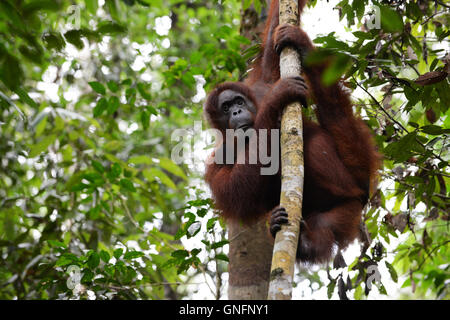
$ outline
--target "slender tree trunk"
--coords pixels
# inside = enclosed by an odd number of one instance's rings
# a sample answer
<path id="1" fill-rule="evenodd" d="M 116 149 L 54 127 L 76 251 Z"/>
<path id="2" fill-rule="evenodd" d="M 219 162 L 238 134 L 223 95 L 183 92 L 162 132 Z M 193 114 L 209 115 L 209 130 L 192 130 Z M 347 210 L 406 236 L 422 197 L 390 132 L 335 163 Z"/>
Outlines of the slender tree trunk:
<path id="1" fill-rule="evenodd" d="M 250 227 L 244 226 L 238 223 L 228 224 L 228 238 L 230 239 L 229 264 L 229 279 L 228 298 L 235 300 L 266 300 L 267 294 L 273 245 L 267 226 L 266 221 L 262 220 L 257 224 Z M 263 30 L 266 16 L 264 10 L 260 16 L 251 8 L 242 13 L 241 34 L 254 41 L 258 38 Z"/>
<path id="2" fill-rule="evenodd" d="M 302 203 L 304 172 L 303 147 L 303 128 L 301 107 L 300 103 L 294 103 L 287 106 L 282 115 L 281 130 L 281 158 L 282 180 L 280 203 L 288 212 L 289 223 L 283 226 L 276 236 L 272 261 L 268 299 L 275 300 L 289 300 L 292 296 L 292 286 L 300 227 Z M 300 58 L 298 52 L 293 48 L 288 47 L 283 49 L 280 56 L 280 78 L 297 76 L 301 74 Z M 280 0 L 280 24 L 287 24 L 299 25 L 298 0 Z"/>
<path id="3" fill-rule="evenodd" d="M 229 232 L 230 246 L 229 259 L 229 279 L 228 298 L 234 300 L 265 300 L 267 297 L 267 292 L 269 283 L 270 265 L 272 254 L 273 242 L 270 238 L 265 221 L 262 221 L 257 224 L 250 227 L 246 227 L 239 224 L 229 224 Z"/>

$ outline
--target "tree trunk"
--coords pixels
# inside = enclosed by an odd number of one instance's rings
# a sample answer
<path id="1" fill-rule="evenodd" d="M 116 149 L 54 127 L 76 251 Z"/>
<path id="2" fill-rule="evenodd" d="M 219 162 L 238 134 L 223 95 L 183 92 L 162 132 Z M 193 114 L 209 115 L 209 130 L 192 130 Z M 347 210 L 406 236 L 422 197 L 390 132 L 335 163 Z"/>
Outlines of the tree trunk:
<path id="1" fill-rule="evenodd" d="M 268 299 L 275 300 L 290 300 L 292 296 L 292 286 L 300 227 L 302 203 L 304 172 L 303 147 L 303 130 L 301 104 L 297 102 L 287 106 L 282 115 L 281 130 L 281 158 L 282 180 L 280 206 L 287 210 L 289 223 L 283 226 L 276 236 L 272 261 Z M 297 76 L 301 74 L 300 58 L 298 52 L 293 48 L 285 47 L 281 53 L 280 58 L 280 78 Z M 297 0 L 280 0 L 280 24 L 287 24 L 299 25 L 298 4 Z"/>
<path id="2" fill-rule="evenodd" d="M 267 293 L 269 281 L 271 256 L 272 258 L 273 243 L 268 232 L 266 221 L 260 221 L 259 223 L 250 227 L 247 227 L 237 223 L 230 224 L 228 233 L 230 241 L 229 264 L 229 279 L 228 298 L 234 300 L 265 300 L 267 297 Z"/>

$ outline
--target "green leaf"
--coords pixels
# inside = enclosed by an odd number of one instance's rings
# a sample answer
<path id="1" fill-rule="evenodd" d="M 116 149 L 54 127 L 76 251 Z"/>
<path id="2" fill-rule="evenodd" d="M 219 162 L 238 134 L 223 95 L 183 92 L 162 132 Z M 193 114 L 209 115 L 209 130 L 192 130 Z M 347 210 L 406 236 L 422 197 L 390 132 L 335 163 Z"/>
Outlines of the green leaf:
<path id="1" fill-rule="evenodd" d="M 196 83 L 195 79 L 191 73 L 189 72 L 187 72 L 182 74 L 181 79 L 183 83 L 190 87 L 193 87 Z"/>
<path id="2" fill-rule="evenodd" d="M 400 140 L 395 142 L 391 142 L 384 150 L 385 154 L 386 154 L 392 157 L 395 163 L 402 162 L 408 159 L 412 154 L 411 150 L 416 147 L 418 148 L 416 138 L 416 132 L 412 132 L 404 136 Z"/>
<path id="3" fill-rule="evenodd" d="M 107 98 L 101 98 L 97 103 L 93 110 L 93 115 L 95 118 L 100 117 L 103 113 L 108 107 L 108 103 L 106 99 Z"/>
<path id="4" fill-rule="evenodd" d="M 126 190 L 132 192 L 136 192 L 136 189 L 131 181 L 128 179 L 123 178 L 123 179 L 120 180 L 120 186 Z"/>
<path id="5" fill-rule="evenodd" d="M 177 188 L 173 181 L 163 172 L 157 168 L 151 168 L 149 169 L 145 169 L 143 172 L 144 177 L 149 181 L 154 181 L 156 176 L 163 184 L 172 189 L 176 190 Z"/>
<path id="6" fill-rule="evenodd" d="M 18 87 L 17 89 L 16 87 L 15 93 L 20 97 L 21 101 L 27 104 L 31 107 L 37 109 L 39 108 L 39 106 L 28 94 L 25 90 L 20 87 Z"/>
<path id="7" fill-rule="evenodd" d="M 57 136 L 53 134 L 43 138 L 41 141 L 34 145 L 30 147 L 30 151 L 28 156 L 29 158 L 33 158 L 37 156 L 42 152 L 46 151 L 51 144 L 56 140 Z"/>
<path id="8" fill-rule="evenodd" d="M 216 249 L 224 246 L 230 243 L 229 242 L 228 240 L 224 240 L 216 243 L 213 243 L 211 246 L 212 249 Z"/>
<path id="9" fill-rule="evenodd" d="M 23 81 L 23 71 L 18 59 L 8 54 L 7 54 L 2 65 L 0 69 L 0 78 L 9 89 L 14 90 L 19 87 L 19 86 Z"/>
<path id="10" fill-rule="evenodd" d="M 102 164 L 99 162 L 95 160 L 92 160 L 91 163 L 95 170 L 99 172 L 100 173 L 104 173 L 105 170 Z"/>
<path id="11" fill-rule="evenodd" d="M 66 162 L 72 162 L 73 156 L 73 149 L 71 145 L 69 144 L 65 145 L 62 150 L 63 161 Z"/>
<path id="12" fill-rule="evenodd" d="M 158 115 L 158 111 L 154 108 L 156 107 L 150 106 L 146 106 L 145 109 L 150 113 L 154 115 Z"/>
<path id="13" fill-rule="evenodd" d="M 176 233 L 174 237 L 175 240 L 179 240 L 180 239 L 184 236 L 187 235 L 187 230 L 184 228 L 179 228 Z"/>
<path id="14" fill-rule="evenodd" d="M 70 264 L 74 264 L 78 263 L 78 257 L 75 255 L 71 253 L 63 253 L 60 258 L 56 261 L 55 266 L 55 267 L 64 266 Z"/>
<path id="15" fill-rule="evenodd" d="M 33 11 L 43 10 L 52 11 L 57 11 L 60 9 L 60 5 L 57 1 L 51 0 L 33 0 L 24 5 L 23 10 L 29 14 Z"/>
<path id="16" fill-rule="evenodd" d="M 82 283 L 89 283 L 94 277 L 94 273 L 90 270 L 88 269 L 84 269 L 83 272 L 83 276 L 81 280 Z"/>
<path id="17" fill-rule="evenodd" d="M 208 213 L 208 210 L 205 208 L 199 208 L 197 211 L 197 215 L 202 218 Z"/>
<path id="18" fill-rule="evenodd" d="M 140 116 L 140 120 L 144 130 L 147 130 L 149 128 L 150 120 L 150 116 L 149 112 L 145 111 L 141 111 Z"/>
<path id="19" fill-rule="evenodd" d="M 216 259 L 221 260 L 228 262 L 229 262 L 229 259 L 225 254 L 221 253 L 219 255 L 218 253 L 215 257 Z"/>
<path id="20" fill-rule="evenodd" d="M 103 84 L 100 83 L 95 81 L 93 81 L 88 83 L 94 91 L 100 94 L 104 95 L 106 94 L 106 90 Z"/>
<path id="21" fill-rule="evenodd" d="M 387 292 L 383 284 L 381 282 L 380 285 L 378 287 L 380 294 L 388 295 L 387 294 Z"/>
<path id="22" fill-rule="evenodd" d="M 394 10 L 387 6 L 379 6 L 380 8 L 381 20 L 381 28 L 387 32 L 399 32 L 403 31 L 403 27 L 404 27 L 402 18 L 398 12 Z"/>
<path id="23" fill-rule="evenodd" d="M 145 255 L 144 254 L 143 252 L 135 251 L 129 251 L 124 255 L 124 259 L 129 260 L 136 259 L 141 257 Z"/>
<path id="24" fill-rule="evenodd" d="M 119 21 L 120 21 L 120 13 L 117 7 L 118 2 L 117 2 L 114 0 L 105 0 L 106 7 L 110 15 L 114 20 Z"/>
<path id="25" fill-rule="evenodd" d="M 326 44 L 325 48 L 330 48 L 344 50 L 348 50 L 349 47 L 347 43 L 336 39 L 335 32 L 333 32 L 323 37 L 317 37 L 314 41 L 317 43 L 324 43 Z"/>
<path id="26" fill-rule="evenodd" d="M 208 219 L 207 224 L 207 231 L 213 230 L 211 229 L 213 228 L 215 224 L 218 219 L 219 218 L 214 218 L 216 217 Z"/>
<path id="27" fill-rule="evenodd" d="M 361 300 L 363 292 L 362 286 L 360 285 L 358 285 L 355 289 L 354 296 L 355 300 Z"/>
<path id="28" fill-rule="evenodd" d="M 211 203 L 211 199 L 207 198 L 208 199 L 199 199 L 191 200 L 187 202 L 189 207 L 199 207 L 207 205 L 210 206 L 212 202 Z"/>
<path id="29" fill-rule="evenodd" d="M 171 253 L 172 258 L 173 257 L 179 259 L 184 259 L 189 256 L 189 254 L 187 250 L 176 250 Z"/>
<path id="30" fill-rule="evenodd" d="M 187 225 L 188 227 L 193 223 L 194 223 L 196 219 L 195 215 L 191 212 L 187 212 L 184 214 L 184 218 L 188 219 Z"/>
<path id="31" fill-rule="evenodd" d="M 98 7 L 98 1 L 96 0 L 85 0 L 86 7 L 89 13 L 93 15 L 97 15 L 96 14 Z"/>
<path id="32" fill-rule="evenodd" d="M 113 35 L 117 34 L 124 33 L 127 31 L 127 28 L 124 26 L 117 23 L 111 22 L 104 22 L 100 23 L 98 28 L 97 31 L 98 33 L 103 34 Z"/>
<path id="33" fill-rule="evenodd" d="M 181 168 L 170 159 L 168 158 L 160 158 L 160 163 L 159 163 L 162 168 L 175 175 L 184 179 L 184 180 L 188 180 L 187 176 L 186 176 Z"/>
<path id="34" fill-rule="evenodd" d="M 118 140 L 112 140 L 108 142 L 104 145 L 105 150 L 106 150 L 110 152 L 115 151 L 121 148 L 122 146 L 122 142 Z"/>
<path id="35" fill-rule="evenodd" d="M 336 285 L 336 280 L 334 279 L 332 279 L 328 285 L 327 288 L 327 293 L 328 299 L 331 299 L 333 293 Z"/>
<path id="36" fill-rule="evenodd" d="M 385 261 L 385 264 L 390 274 L 393 281 L 396 282 L 398 281 L 398 275 L 395 269 L 389 262 Z"/>
<path id="37" fill-rule="evenodd" d="M 353 31 L 353 35 L 358 38 L 361 39 L 365 40 L 372 39 L 372 35 L 368 32 L 359 31 L 355 31 L 354 33 Z"/>
<path id="38" fill-rule="evenodd" d="M 89 257 L 87 263 L 90 269 L 94 269 L 97 268 L 100 262 L 100 257 L 97 253 L 93 252 Z"/>
<path id="39" fill-rule="evenodd" d="M 71 264 L 73 263 L 73 260 L 67 257 L 63 256 L 62 256 L 56 261 L 55 266 L 55 267 L 59 267 Z"/>
<path id="40" fill-rule="evenodd" d="M 108 107 L 107 111 L 108 115 L 112 115 L 118 109 L 120 105 L 120 101 L 118 97 L 114 96 L 111 96 L 108 102 Z"/>
<path id="41" fill-rule="evenodd" d="M 44 42 L 47 49 L 54 49 L 58 51 L 62 50 L 65 46 L 65 44 L 66 44 L 64 39 L 60 33 L 48 33 L 43 35 L 42 39 Z"/>
<path id="42" fill-rule="evenodd" d="M 252 0 L 243 0 L 242 6 L 243 10 L 245 10 L 249 8 L 252 3 Z"/>
<path id="43" fill-rule="evenodd" d="M 191 53 L 190 58 L 190 63 L 192 64 L 196 64 L 203 58 L 201 53 L 199 51 L 195 51 Z"/>
<path id="44" fill-rule="evenodd" d="M 137 88 L 140 94 L 144 99 L 148 100 L 152 100 L 152 97 L 150 93 L 148 92 L 151 88 L 150 86 L 143 83 L 138 83 L 137 86 Z"/>
<path id="45" fill-rule="evenodd" d="M 54 247 L 59 248 L 57 247 L 65 248 L 66 250 L 67 246 L 64 243 L 56 240 L 47 240 L 47 243 L 52 247 Z"/>
<path id="46" fill-rule="evenodd" d="M 137 164 L 135 165 L 143 164 L 150 165 L 154 162 L 152 160 L 149 156 L 143 155 L 139 156 L 136 156 L 129 158 L 128 163 Z"/>
<path id="47" fill-rule="evenodd" d="M 38 64 L 42 64 L 42 49 L 41 47 L 37 45 L 33 46 L 21 45 L 19 48 L 20 53 L 26 58 L 32 62 Z"/>
<path id="48" fill-rule="evenodd" d="M 446 133 L 450 133 L 450 129 L 445 129 L 436 125 L 427 125 L 420 128 L 425 133 L 433 135 L 440 135 Z"/>
<path id="49" fill-rule="evenodd" d="M 83 49 L 84 45 L 83 41 L 81 40 L 82 34 L 83 33 L 79 30 L 70 30 L 64 34 L 66 41 L 70 43 L 79 49 Z"/>
<path id="50" fill-rule="evenodd" d="M 343 54 L 339 54 L 333 61 L 330 66 L 326 69 L 323 75 L 323 83 L 327 86 L 336 83 L 342 75 L 343 75 L 350 65 L 351 60 L 349 56 Z"/>
<path id="51" fill-rule="evenodd" d="M 123 252 L 123 249 L 121 248 L 117 248 L 119 249 L 114 250 L 113 255 L 116 259 L 118 259 L 122 256 Z"/>
<path id="52" fill-rule="evenodd" d="M 122 170 L 121 166 L 117 163 L 113 163 L 111 166 L 111 175 L 115 178 L 119 177 L 121 175 L 122 171 Z"/>
<path id="53" fill-rule="evenodd" d="M 429 69 L 431 71 L 433 71 L 437 65 L 440 60 L 437 58 L 435 58 L 432 62 Z"/>
<path id="54" fill-rule="evenodd" d="M 17 28 L 23 32 L 25 32 L 26 28 L 25 24 L 24 23 L 25 19 L 21 16 L 18 10 L 11 4 L 7 1 L 0 1 L 0 16 L 10 21 L 11 25 Z"/>
<path id="55" fill-rule="evenodd" d="M 87 212 L 89 219 L 94 220 L 98 219 L 100 216 L 101 212 L 101 208 L 100 206 L 96 206 L 92 208 Z"/>
<path id="56" fill-rule="evenodd" d="M 359 21 L 361 21 L 364 14 L 365 6 L 365 2 L 361 1 L 353 1 L 352 6 L 355 12 L 356 12 L 356 16 Z"/>
<path id="57" fill-rule="evenodd" d="M 423 17 L 423 13 L 417 3 L 411 2 L 407 2 L 406 5 L 407 13 L 411 14 L 411 15 L 415 16 L 416 19 L 422 19 Z"/>
<path id="58" fill-rule="evenodd" d="M 127 101 L 128 104 L 133 105 L 134 105 L 136 98 L 136 89 L 134 88 L 127 88 L 125 94 Z"/>
<path id="59" fill-rule="evenodd" d="M 120 82 L 122 83 L 119 83 L 123 86 L 128 86 L 132 85 L 132 80 L 130 79 L 126 79 Z"/>
<path id="60" fill-rule="evenodd" d="M 47 122 L 47 115 L 45 115 L 42 119 L 37 125 L 35 130 L 35 134 L 36 138 L 40 137 L 43 132 L 45 129 Z"/>
<path id="61" fill-rule="evenodd" d="M 258 16 L 261 12 L 262 8 L 261 0 L 254 0 L 253 3 L 255 10 L 258 14 Z"/>
<path id="62" fill-rule="evenodd" d="M 108 87 L 111 92 L 116 93 L 119 89 L 119 88 L 118 84 L 114 81 L 108 81 L 107 84 Z"/>

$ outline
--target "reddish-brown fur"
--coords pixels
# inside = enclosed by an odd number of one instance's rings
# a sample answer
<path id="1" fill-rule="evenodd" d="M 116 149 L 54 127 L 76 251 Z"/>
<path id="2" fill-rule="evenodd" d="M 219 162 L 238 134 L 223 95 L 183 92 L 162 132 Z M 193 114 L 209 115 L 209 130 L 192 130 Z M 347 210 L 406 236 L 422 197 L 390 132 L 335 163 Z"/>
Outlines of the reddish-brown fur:
<path id="1" fill-rule="evenodd" d="M 371 179 L 375 176 L 379 161 L 368 129 L 362 120 L 354 117 L 350 98 L 339 82 L 327 87 L 321 83 L 321 75 L 326 66 L 313 66 L 303 65 L 303 71 L 308 81 L 311 94 L 317 106 L 317 116 L 319 124 L 304 118 L 304 150 L 305 174 L 303 204 L 303 223 L 297 256 L 303 262 L 318 263 L 328 261 L 331 257 L 335 243 L 341 250 L 357 237 L 361 218 L 361 211 L 367 200 Z M 278 26 L 278 1 L 273 0 L 270 9 L 261 52 L 253 65 L 248 77 L 243 83 L 226 83 L 218 86 L 209 96 L 205 105 L 205 111 L 211 126 L 223 130 L 227 128 L 220 128 L 215 120 L 218 96 L 223 90 L 230 89 L 243 93 L 254 103 L 257 109 L 253 128 L 279 128 L 279 114 L 288 103 L 299 100 L 299 93 L 279 76 L 279 57 L 273 45 L 286 39 L 303 54 L 315 49 L 306 34 L 299 27 Z M 225 219 L 250 223 L 265 217 L 268 213 L 279 205 L 280 183 L 280 175 L 266 176 L 260 174 L 260 165 L 241 164 L 227 165 L 219 165 L 214 163 L 207 166 L 205 179 L 211 188 L 217 206 L 222 212 Z M 298 8 L 303 9 L 306 0 L 300 0 Z"/>

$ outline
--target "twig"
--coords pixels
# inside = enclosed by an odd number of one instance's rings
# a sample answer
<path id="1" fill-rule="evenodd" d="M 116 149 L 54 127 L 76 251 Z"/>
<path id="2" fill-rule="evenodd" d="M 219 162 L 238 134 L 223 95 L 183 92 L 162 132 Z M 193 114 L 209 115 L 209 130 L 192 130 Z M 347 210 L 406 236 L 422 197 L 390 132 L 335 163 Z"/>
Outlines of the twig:
<path id="1" fill-rule="evenodd" d="M 444 242 L 435 246 L 430 252 L 427 252 L 427 255 L 424 259 L 415 270 L 411 271 L 413 272 L 417 272 L 416 271 L 420 270 L 423 265 L 428 258 L 431 257 L 432 253 L 438 249 L 442 246 L 445 245 L 450 242 L 450 240 L 448 240 Z"/>
<path id="2" fill-rule="evenodd" d="M 355 82 L 358 87 L 359 87 L 368 94 L 371 98 L 378 106 L 388 117 L 388 118 L 396 124 L 404 131 L 408 134 L 410 133 L 405 127 L 388 113 L 377 99 L 366 89 L 352 76 L 352 78 Z M 435 158 L 445 162 L 445 160 L 440 157 L 441 156 L 435 154 L 433 151 L 432 154 Z M 420 144 L 424 149 L 428 149 L 427 148 L 416 136 L 416 142 Z"/>
<path id="3" fill-rule="evenodd" d="M 129 219 L 134 225 L 135 227 L 141 231 L 147 236 L 152 237 L 153 239 L 162 243 L 164 241 L 163 240 L 156 236 L 152 234 L 151 234 L 141 227 L 137 221 L 132 217 L 131 213 L 122 196 L 119 196 L 119 200 L 121 204 L 124 209 L 126 214 Z M 167 246 L 174 250 L 179 250 L 169 242 L 166 242 Z"/>

